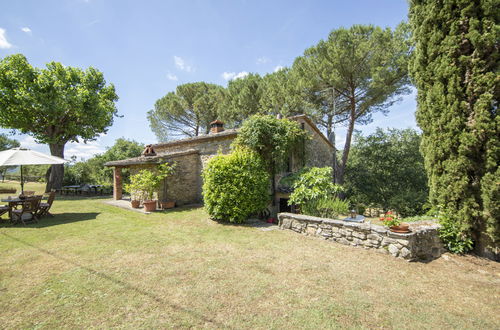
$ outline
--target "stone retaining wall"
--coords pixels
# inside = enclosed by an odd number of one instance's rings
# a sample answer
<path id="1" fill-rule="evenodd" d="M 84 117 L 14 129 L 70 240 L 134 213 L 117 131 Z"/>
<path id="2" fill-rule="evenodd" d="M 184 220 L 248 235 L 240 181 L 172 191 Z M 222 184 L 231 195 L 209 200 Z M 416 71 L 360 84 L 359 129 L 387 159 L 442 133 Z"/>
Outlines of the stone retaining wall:
<path id="1" fill-rule="evenodd" d="M 430 222 L 420 222 L 410 223 L 411 232 L 406 234 L 393 233 L 385 227 L 368 223 L 356 223 L 339 220 L 327 219 L 304 215 L 288 213 L 280 213 L 278 216 L 280 229 L 287 229 L 310 236 L 316 236 L 326 240 L 334 241 L 342 244 L 361 247 L 368 249 L 376 249 L 377 251 L 408 260 L 427 260 L 437 258 L 444 252 L 444 248 L 438 236 L 437 230 L 440 225 Z"/>

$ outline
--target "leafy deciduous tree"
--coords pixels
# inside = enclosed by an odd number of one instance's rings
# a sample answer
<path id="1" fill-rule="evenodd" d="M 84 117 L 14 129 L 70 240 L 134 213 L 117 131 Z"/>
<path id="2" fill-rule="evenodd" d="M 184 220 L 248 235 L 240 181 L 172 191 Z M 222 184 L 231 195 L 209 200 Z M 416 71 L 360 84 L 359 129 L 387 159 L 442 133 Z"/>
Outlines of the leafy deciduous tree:
<path id="1" fill-rule="evenodd" d="M 19 141 L 10 138 L 5 134 L 0 134 L 0 151 L 6 150 L 14 148 L 21 146 L 20 145 Z"/>
<path id="2" fill-rule="evenodd" d="M 33 136 L 38 143 L 48 143 L 52 155 L 64 158 L 64 148 L 67 142 L 80 140 L 87 141 L 94 140 L 98 135 L 107 131 L 117 113 L 115 102 L 118 98 L 113 85 L 107 85 L 101 72 L 91 67 L 84 71 L 78 68 L 67 67 L 57 62 L 48 63 L 45 69 L 38 69 L 31 66 L 23 55 L 15 54 L 4 58 L 0 63 L 0 125 L 4 127 L 18 130 L 23 133 Z M 64 169 L 63 165 L 52 165 L 50 175 L 46 189 L 61 188 Z"/>
<path id="3" fill-rule="evenodd" d="M 365 137 L 358 133 L 355 137 L 351 155 L 346 171 L 346 187 L 349 199 L 354 202 L 363 204 L 367 206 L 379 207 L 387 210 L 392 209 L 404 216 L 421 214 L 428 195 L 427 178 L 424 167 L 424 160 L 419 150 L 421 138 L 415 130 L 409 129 L 400 130 L 394 129 L 386 130 L 378 129 L 375 133 Z"/>
<path id="4" fill-rule="evenodd" d="M 20 145 L 19 141 L 10 138 L 5 134 L 0 134 L 0 151 L 5 150 L 7 150 L 12 148 L 19 147 Z M 0 173 L 2 177 L 3 181 L 7 170 L 13 167 L 7 166 L 3 166 L 5 167 L 0 167 Z"/>
<path id="5" fill-rule="evenodd" d="M 102 184 L 111 184 L 113 179 L 112 173 L 112 169 L 104 166 L 106 162 L 141 156 L 140 155 L 143 150 L 143 144 L 123 138 L 120 138 L 116 140 L 114 145 L 101 154 L 95 156 L 85 161 L 80 161 L 70 165 L 67 164 L 64 179 L 65 184 L 81 184 L 85 183 Z M 129 180 L 129 172 L 127 169 L 123 169 L 122 177 L 126 184 Z"/>

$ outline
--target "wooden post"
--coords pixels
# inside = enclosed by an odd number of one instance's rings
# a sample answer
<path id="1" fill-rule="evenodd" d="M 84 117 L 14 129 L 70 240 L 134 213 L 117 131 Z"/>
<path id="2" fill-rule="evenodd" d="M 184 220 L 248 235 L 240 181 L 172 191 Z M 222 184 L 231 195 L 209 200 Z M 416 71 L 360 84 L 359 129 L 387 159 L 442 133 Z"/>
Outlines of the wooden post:
<path id="1" fill-rule="evenodd" d="M 114 167 L 113 170 L 114 183 L 113 190 L 113 196 L 114 200 L 121 200 L 122 198 L 122 172 L 121 167 Z"/>

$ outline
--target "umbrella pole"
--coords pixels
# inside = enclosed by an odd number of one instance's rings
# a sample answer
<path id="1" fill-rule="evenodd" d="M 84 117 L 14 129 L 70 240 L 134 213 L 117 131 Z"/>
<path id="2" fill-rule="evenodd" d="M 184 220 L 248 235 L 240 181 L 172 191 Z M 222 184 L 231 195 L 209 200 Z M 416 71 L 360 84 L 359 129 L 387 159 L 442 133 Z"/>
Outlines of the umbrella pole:
<path id="1" fill-rule="evenodd" d="M 20 166 L 21 182 L 21 194 L 24 195 L 24 189 L 23 174 L 23 169 L 21 164 Z"/>

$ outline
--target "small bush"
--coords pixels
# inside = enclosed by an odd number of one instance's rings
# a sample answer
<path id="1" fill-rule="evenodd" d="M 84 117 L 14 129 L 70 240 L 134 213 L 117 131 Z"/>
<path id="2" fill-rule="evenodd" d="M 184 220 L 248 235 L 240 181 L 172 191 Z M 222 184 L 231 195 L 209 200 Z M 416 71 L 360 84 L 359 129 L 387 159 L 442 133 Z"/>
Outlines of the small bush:
<path id="1" fill-rule="evenodd" d="M 256 153 L 246 149 L 237 149 L 228 155 L 224 155 L 220 154 L 211 159 L 208 163 L 202 174 L 204 182 L 203 187 L 203 194 L 205 206 L 210 216 L 218 220 L 240 223 L 247 219 L 250 215 L 265 209 L 269 201 L 269 176 L 261 159 Z"/>
<path id="2" fill-rule="evenodd" d="M 441 227 L 439 230 L 439 235 L 446 247 L 450 252 L 455 253 L 462 254 L 471 251 L 473 247 L 473 241 L 469 235 L 464 231 L 459 223 L 447 215 L 445 214 L 440 214 L 440 221 Z"/>
<path id="3" fill-rule="evenodd" d="M 326 218 L 336 218 L 340 214 L 344 214 L 348 213 L 349 209 L 349 202 L 345 200 L 341 200 L 337 198 L 325 198 L 318 200 L 310 201 L 303 205 L 302 210 L 304 214 Z"/>
<path id="4" fill-rule="evenodd" d="M 165 163 L 160 165 L 154 170 L 144 169 L 140 171 L 136 174 L 130 177 L 130 184 L 125 184 L 125 189 L 130 193 L 133 200 L 153 200 L 154 196 L 157 192 L 160 187 L 163 180 L 174 172 L 176 165 L 175 163 Z"/>

